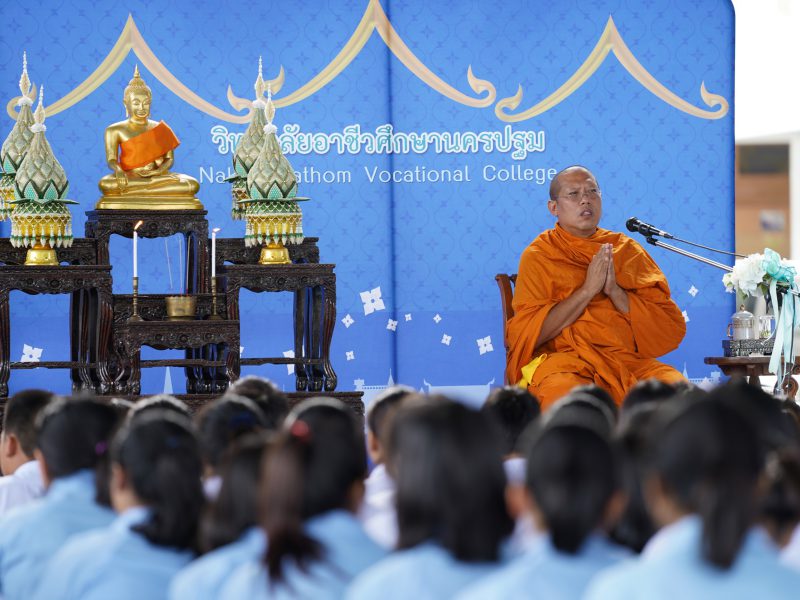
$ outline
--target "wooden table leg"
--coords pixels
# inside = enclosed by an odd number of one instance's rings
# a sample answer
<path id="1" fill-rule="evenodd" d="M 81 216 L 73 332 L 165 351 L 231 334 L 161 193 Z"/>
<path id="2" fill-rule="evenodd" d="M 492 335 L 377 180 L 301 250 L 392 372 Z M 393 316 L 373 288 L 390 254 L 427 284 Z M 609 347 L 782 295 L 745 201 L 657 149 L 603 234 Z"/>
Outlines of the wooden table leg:
<path id="1" fill-rule="evenodd" d="M 337 385 L 338 379 L 330 361 L 330 349 L 336 318 L 336 296 L 335 275 L 330 284 L 325 285 L 324 292 L 324 315 L 323 326 L 322 349 L 323 366 L 325 374 L 325 391 L 334 391 Z"/>
<path id="2" fill-rule="evenodd" d="M 7 289 L 0 292 L 0 397 L 8 397 L 8 383 L 10 375 L 10 326 L 9 303 L 9 293 Z"/>
<path id="3" fill-rule="evenodd" d="M 308 317 L 307 310 L 309 289 L 304 288 L 299 290 L 294 291 L 294 306 L 293 315 L 294 337 L 294 350 L 296 359 L 308 359 L 310 355 L 307 338 L 308 336 Z M 295 383 L 297 391 L 304 391 L 308 389 L 309 379 L 309 375 L 306 363 L 295 363 Z"/>
<path id="4" fill-rule="evenodd" d="M 113 312 L 111 289 L 109 285 L 107 288 L 97 288 L 97 324 L 95 337 L 97 372 L 99 383 L 99 390 L 101 394 L 106 394 L 111 391 L 113 383 L 109 365 L 112 340 Z"/>

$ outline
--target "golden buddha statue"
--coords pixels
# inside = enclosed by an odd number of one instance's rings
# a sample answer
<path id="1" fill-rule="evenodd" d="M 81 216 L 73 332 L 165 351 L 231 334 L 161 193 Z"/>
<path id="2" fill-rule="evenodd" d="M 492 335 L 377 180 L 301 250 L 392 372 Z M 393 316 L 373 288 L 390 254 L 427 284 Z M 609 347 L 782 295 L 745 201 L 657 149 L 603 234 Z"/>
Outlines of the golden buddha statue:
<path id="1" fill-rule="evenodd" d="M 191 176 L 170 172 L 174 159 L 173 151 L 179 144 L 178 139 L 166 123 L 149 120 L 152 93 L 139 74 L 137 65 L 133 77 L 124 91 L 123 102 L 129 119 L 109 125 L 105 131 L 105 147 L 107 164 L 114 173 L 104 176 L 98 184 L 103 196 L 96 205 L 96 209 L 202 210 L 203 206 L 195 196 L 199 189 L 199 182 Z"/>

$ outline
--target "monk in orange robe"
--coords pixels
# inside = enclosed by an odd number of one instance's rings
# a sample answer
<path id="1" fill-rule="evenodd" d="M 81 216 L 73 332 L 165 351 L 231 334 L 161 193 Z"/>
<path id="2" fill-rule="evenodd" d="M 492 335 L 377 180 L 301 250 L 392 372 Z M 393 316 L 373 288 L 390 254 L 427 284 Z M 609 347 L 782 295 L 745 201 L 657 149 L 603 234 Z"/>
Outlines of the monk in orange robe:
<path id="1" fill-rule="evenodd" d="M 677 370 L 654 359 L 678 347 L 685 334 L 685 320 L 671 297 L 666 278 L 644 249 L 626 235 L 598 228 L 602 210 L 601 192 L 593 175 L 584 167 L 574 166 L 561 171 L 552 181 L 547 209 L 558 219 L 555 228 L 541 233 L 522 254 L 513 301 L 515 316 L 508 322 L 507 339 L 509 347 L 507 370 L 509 381 L 524 383 L 546 408 L 578 385 L 594 383 L 609 391 L 617 403 L 621 403 L 629 388 L 642 379 L 655 378 L 668 383 L 686 380 Z"/>

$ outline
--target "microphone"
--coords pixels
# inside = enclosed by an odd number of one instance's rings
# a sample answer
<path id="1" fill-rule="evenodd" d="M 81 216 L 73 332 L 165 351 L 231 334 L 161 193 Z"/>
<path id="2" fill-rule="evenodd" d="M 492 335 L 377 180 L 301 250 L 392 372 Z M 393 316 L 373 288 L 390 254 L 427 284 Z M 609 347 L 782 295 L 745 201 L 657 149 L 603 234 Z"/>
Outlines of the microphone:
<path id="1" fill-rule="evenodd" d="M 659 229 L 650 224 L 646 223 L 635 217 L 631 217 L 626 222 L 626 228 L 632 232 L 637 232 L 647 237 L 652 236 L 657 236 L 672 239 L 675 237 L 669 233 Z"/>

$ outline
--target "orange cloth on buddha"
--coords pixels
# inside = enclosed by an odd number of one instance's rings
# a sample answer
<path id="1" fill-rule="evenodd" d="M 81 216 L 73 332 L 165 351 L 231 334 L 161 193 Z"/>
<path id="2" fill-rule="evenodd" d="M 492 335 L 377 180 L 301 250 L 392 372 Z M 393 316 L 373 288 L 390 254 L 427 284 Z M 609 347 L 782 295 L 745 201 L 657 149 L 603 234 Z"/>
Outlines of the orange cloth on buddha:
<path id="1" fill-rule="evenodd" d="M 125 171 L 144 166 L 163 156 L 168 152 L 175 149 L 180 142 L 167 124 L 161 121 L 158 125 L 120 144 L 119 166 Z"/>
<path id="2" fill-rule="evenodd" d="M 609 391 L 617 403 L 621 402 L 630 387 L 639 380 L 653 377 L 669 383 L 684 380 L 680 372 L 654 359 L 678 347 L 685 334 L 685 321 L 680 310 L 671 298 L 666 278 L 652 259 L 640 245 L 623 234 L 600 229 L 588 238 L 575 237 L 558 225 L 554 229 L 543 232 L 522 254 L 513 299 L 514 317 L 508 322 L 507 335 L 509 348 L 507 374 L 510 382 L 520 381 L 522 369 L 535 358 L 545 355 L 530 377 L 529 390 L 537 396 L 545 408 L 579 384 L 595 383 Z M 601 246 L 611 243 L 617 284 L 628 292 L 630 309 L 628 314 L 620 313 L 602 291 L 592 299 L 582 315 L 554 338 L 535 348 L 544 320 L 554 306 L 574 293 L 584 282 L 588 265 Z"/>

